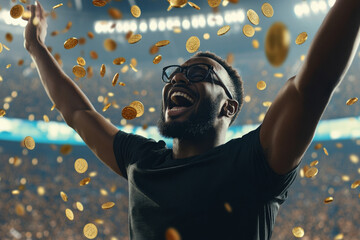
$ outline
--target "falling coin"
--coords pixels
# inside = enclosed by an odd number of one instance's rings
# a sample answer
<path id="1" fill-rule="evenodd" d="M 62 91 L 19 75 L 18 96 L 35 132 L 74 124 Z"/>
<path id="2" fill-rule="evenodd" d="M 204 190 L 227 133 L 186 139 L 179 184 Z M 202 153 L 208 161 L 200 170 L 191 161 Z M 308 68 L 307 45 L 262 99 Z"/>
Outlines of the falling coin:
<path id="1" fill-rule="evenodd" d="M 80 57 L 77 58 L 77 63 L 81 66 L 85 66 L 86 64 L 86 62 L 84 58 Z"/>
<path id="2" fill-rule="evenodd" d="M 229 203 L 225 202 L 224 205 L 225 208 L 227 212 L 231 213 L 232 212 L 232 208 Z"/>
<path id="3" fill-rule="evenodd" d="M 162 40 L 158 42 L 154 45 L 157 47 L 162 47 L 167 45 L 171 42 L 168 40 Z"/>
<path id="4" fill-rule="evenodd" d="M 85 77 L 86 73 L 86 71 L 84 67 L 79 65 L 75 65 L 72 70 L 74 75 L 75 75 L 75 76 L 80 78 Z"/>
<path id="5" fill-rule="evenodd" d="M 294 227 L 292 230 L 293 235 L 296 237 L 300 238 L 304 236 L 304 229 L 300 227 Z"/>
<path id="6" fill-rule="evenodd" d="M 253 48 L 258 49 L 259 47 L 259 41 L 255 39 L 252 41 L 252 44 Z"/>
<path id="7" fill-rule="evenodd" d="M 265 50 L 266 56 L 269 62 L 272 66 L 277 67 L 281 66 L 286 59 L 289 51 L 290 45 L 290 34 L 288 30 L 284 24 L 280 22 L 276 22 L 271 26 L 267 32 L 265 40 Z"/>
<path id="8" fill-rule="evenodd" d="M 327 149 L 324 147 L 323 146 L 323 150 L 326 156 L 327 155 L 328 156 L 329 155 Z"/>
<path id="9" fill-rule="evenodd" d="M 136 34 L 132 35 L 128 40 L 128 43 L 133 44 L 138 42 L 142 39 L 142 35 L 140 34 Z"/>
<path id="10" fill-rule="evenodd" d="M 305 32 L 301 32 L 303 33 L 300 33 L 297 37 L 295 41 L 296 44 L 299 45 L 303 44 L 307 39 L 308 38 L 308 34 Z"/>
<path id="11" fill-rule="evenodd" d="M 160 63 L 160 62 L 162 59 L 162 55 L 158 55 L 154 57 L 156 58 L 153 59 L 153 63 L 156 64 Z"/>
<path id="12" fill-rule="evenodd" d="M 263 90 L 266 88 L 266 82 L 264 81 L 261 81 L 257 82 L 257 88 L 262 91 Z"/>
<path id="13" fill-rule="evenodd" d="M 105 38 L 103 45 L 104 45 L 104 49 L 109 52 L 114 51 L 116 50 L 117 44 L 113 39 L 109 38 L 107 38 L 106 40 Z"/>
<path id="14" fill-rule="evenodd" d="M 221 0 L 208 0 L 208 5 L 213 8 L 214 8 L 218 7 L 221 3 Z"/>
<path id="15" fill-rule="evenodd" d="M 358 99 L 359 98 L 355 97 L 353 98 L 352 98 L 348 100 L 347 99 L 346 105 L 352 105 L 358 101 Z"/>
<path id="16" fill-rule="evenodd" d="M 2 117 L 6 115 L 6 111 L 4 109 L 0 109 L 0 117 Z"/>
<path id="17" fill-rule="evenodd" d="M 75 170 L 79 173 L 81 173 L 81 174 L 86 172 L 88 168 L 88 164 L 86 160 L 82 158 L 78 158 L 75 162 L 74 165 Z"/>
<path id="18" fill-rule="evenodd" d="M 12 42 L 13 40 L 13 35 L 10 33 L 6 33 L 5 38 L 8 42 Z"/>
<path id="19" fill-rule="evenodd" d="M 105 105 L 102 110 L 104 112 L 108 110 L 108 109 L 112 104 L 113 103 L 109 103 Z"/>
<path id="20" fill-rule="evenodd" d="M 247 12 L 247 16 L 249 20 L 252 24 L 257 25 L 259 24 L 259 17 L 255 11 L 251 9 L 250 8 Z"/>
<path id="21" fill-rule="evenodd" d="M 59 7 L 63 6 L 63 3 L 59 3 L 61 4 L 58 4 L 54 6 L 53 5 L 53 9 L 59 8 Z"/>
<path id="22" fill-rule="evenodd" d="M 115 206 L 115 203 L 113 202 L 107 202 L 103 204 L 102 204 L 101 208 L 102 206 L 102 209 L 110 209 Z"/>
<path id="23" fill-rule="evenodd" d="M 74 215 L 72 211 L 72 210 L 67 208 L 65 211 L 66 217 L 70 220 L 72 220 L 70 221 L 74 220 Z"/>
<path id="24" fill-rule="evenodd" d="M 186 5 L 188 1 L 186 0 L 169 0 L 169 1 L 171 8 L 173 7 L 177 8 L 181 8 L 185 6 Z M 168 10 L 169 12 L 169 9 Z"/>
<path id="25" fill-rule="evenodd" d="M 320 161 L 316 160 L 310 163 L 310 167 L 316 166 L 319 162 Z"/>
<path id="26" fill-rule="evenodd" d="M 72 146 L 68 144 L 65 144 L 61 146 L 60 149 L 60 153 L 64 155 L 67 155 L 71 153 L 72 151 Z"/>
<path id="27" fill-rule="evenodd" d="M 179 233 L 175 228 L 171 227 L 170 227 L 166 230 L 165 235 L 165 239 L 168 240 L 181 240 L 181 237 Z"/>
<path id="28" fill-rule="evenodd" d="M 89 223 L 85 225 L 83 229 L 84 236 L 89 239 L 93 239 L 97 236 L 98 232 L 98 231 L 97 227 L 93 224 L 91 223 Z"/>
<path id="29" fill-rule="evenodd" d="M 107 3 L 107 1 L 105 0 L 93 0 L 92 2 L 94 6 L 98 7 L 102 7 L 106 5 Z"/>
<path id="30" fill-rule="evenodd" d="M 269 18 L 273 16 L 274 12 L 273 8 L 272 7 L 269 3 L 264 3 L 261 8 L 263 15 Z"/>
<path id="31" fill-rule="evenodd" d="M 77 201 L 76 204 L 76 206 L 79 211 L 83 211 L 84 209 L 83 205 L 82 204 L 82 203 Z"/>
<path id="32" fill-rule="evenodd" d="M 67 49 L 71 49 L 75 47 L 78 43 L 78 39 L 74 37 L 67 39 L 64 43 L 64 48 Z"/>
<path id="33" fill-rule="evenodd" d="M 104 77 L 106 72 L 106 68 L 104 64 L 102 64 L 100 70 L 100 76 L 103 77 Z"/>
<path id="34" fill-rule="evenodd" d="M 35 143 L 34 139 L 30 136 L 26 136 L 28 137 L 25 137 L 24 142 L 25 147 L 29 150 L 33 150 L 35 147 Z"/>
<path id="35" fill-rule="evenodd" d="M 158 53 L 159 49 L 160 48 L 154 45 L 150 47 L 149 52 L 149 53 L 153 55 L 154 54 Z"/>
<path id="36" fill-rule="evenodd" d="M 134 108 L 135 109 L 137 113 L 136 117 L 139 117 L 143 115 L 144 111 L 144 105 L 139 101 L 133 101 L 129 106 Z"/>
<path id="37" fill-rule="evenodd" d="M 230 30 L 230 26 L 228 25 L 226 25 L 222 27 L 217 31 L 217 35 L 220 36 L 225 34 Z"/>
<path id="38" fill-rule="evenodd" d="M 121 11 L 119 9 L 112 7 L 113 8 L 109 8 L 108 11 L 109 16 L 114 19 L 122 19 L 123 15 Z"/>
<path id="39" fill-rule="evenodd" d="M 244 35 L 248 37 L 253 37 L 255 33 L 255 32 L 254 28 L 250 25 L 246 24 L 248 25 L 244 25 L 243 30 Z"/>
<path id="40" fill-rule="evenodd" d="M 83 186 L 89 184 L 89 183 L 91 180 L 92 179 L 88 177 L 83 179 L 79 182 L 80 187 L 81 186 Z"/>
<path id="41" fill-rule="evenodd" d="M 200 10 L 200 7 L 194 3 L 192 2 L 188 2 L 189 5 L 197 10 Z"/>
<path id="42" fill-rule="evenodd" d="M 318 171 L 319 170 L 315 167 L 313 167 L 309 168 L 306 172 L 305 170 L 305 175 L 307 178 L 311 178 L 317 175 Z"/>
<path id="43" fill-rule="evenodd" d="M 186 44 L 186 48 L 189 53 L 193 53 L 197 51 L 199 49 L 200 45 L 200 41 L 196 36 L 192 36 L 187 40 Z"/>
<path id="44" fill-rule="evenodd" d="M 22 16 L 24 11 L 24 7 L 22 5 L 18 4 L 16 5 L 15 5 L 11 8 L 10 12 L 10 16 L 15 19 L 16 19 Z"/>
<path id="45" fill-rule="evenodd" d="M 333 201 L 333 197 L 327 197 L 324 201 L 324 203 L 328 204 L 326 203 L 331 203 Z"/>
<path id="46" fill-rule="evenodd" d="M 96 51 L 90 51 L 90 57 L 93 59 L 98 59 L 98 55 Z"/>
<path id="47" fill-rule="evenodd" d="M 68 200 L 68 196 L 66 194 L 66 192 L 65 194 L 62 190 L 60 193 L 60 195 L 61 197 L 64 202 L 67 202 Z"/>
<path id="48" fill-rule="evenodd" d="M 136 118 L 137 114 L 137 112 L 135 108 L 130 106 L 127 106 L 122 109 L 122 115 L 124 119 L 129 120 Z"/>
<path id="49" fill-rule="evenodd" d="M 357 180 L 353 182 L 351 186 L 352 190 L 353 189 L 357 188 L 360 184 L 360 180 Z"/>
<path id="50" fill-rule="evenodd" d="M 117 82 L 119 77 L 119 73 L 116 73 L 113 78 L 112 81 L 112 86 L 115 86 Z"/>
<path id="51" fill-rule="evenodd" d="M 131 13 L 134 17 L 139 18 L 141 14 L 141 10 L 137 5 L 133 5 L 131 8 Z"/>
<path id="52" fill-rule="evenodd" d="M 113 64 L 116 65 L 120 65 L 124 63 L 125 63 L 126 59 L 125 61 L 125 58 L 121 57 L 117 58 L 116 57 L 113 61 Z"/>

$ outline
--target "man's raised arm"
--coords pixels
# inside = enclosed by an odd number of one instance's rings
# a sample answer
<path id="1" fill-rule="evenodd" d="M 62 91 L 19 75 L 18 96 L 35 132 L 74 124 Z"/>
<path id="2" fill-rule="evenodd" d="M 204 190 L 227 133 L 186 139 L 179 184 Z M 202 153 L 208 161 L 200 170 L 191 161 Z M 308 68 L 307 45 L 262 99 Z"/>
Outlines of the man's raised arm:
<path id="1" fill-rule="evenodd" d="M 337 0 L 335 4 L 326 16 L 311 45 L 305 61 L 298 75 L 288 80 L 279 92 L 264 119 L 260 133 L 260 141 L 270 166 L 276 172 L 280 174 L 285 174 L 297 166 L 309 145 L 314 135 L 316 127 L 326 107 L 335 88 L 340 82 L 347 71 L 352 61 L 359 43 L 360 37 L 359 31 L 360 25 L 360 0 Z"/>
<path id="2" fill-rule="evenodd" d="M 35 2 L 38 4 L 30 6 L 31 13 L 31 17 L 25 29 L 24 36 L 25 40 L 24 44 L 35 63 L 43 85 L 49 97 L 59 110 L 67 124 L 78 132 L 78 133 L 94 153 L 108 166 L 118 174 L 122 175 L 115 159 L 113 148 L 113 138 L 119 130 L 96 111 L 86 96 L 80 89 L 63 71 L 48 50 L 44 43 L 46 35 L 47 25 L 45 17 L 45 13 L 39 2 Z M 35 26 L 33 23 L 34 16 L 40 20 L 40 23 Z"/>

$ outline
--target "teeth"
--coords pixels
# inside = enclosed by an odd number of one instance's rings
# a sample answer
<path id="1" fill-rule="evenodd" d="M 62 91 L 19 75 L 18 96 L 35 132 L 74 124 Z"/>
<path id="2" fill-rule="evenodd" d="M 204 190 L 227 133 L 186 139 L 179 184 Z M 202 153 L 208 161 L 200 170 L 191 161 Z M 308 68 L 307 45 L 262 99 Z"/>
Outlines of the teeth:
<path id="1" fill-rule="evenodd" d="M 173 97 L 176 96 L 181 96 L 187 99 L 192 103 L 194 103 L 194 100 L 188 95 L 184 93 L 180 92 L 174 92 L 171 96 L 171 100 L 175 101 L 174 100 Z"/>

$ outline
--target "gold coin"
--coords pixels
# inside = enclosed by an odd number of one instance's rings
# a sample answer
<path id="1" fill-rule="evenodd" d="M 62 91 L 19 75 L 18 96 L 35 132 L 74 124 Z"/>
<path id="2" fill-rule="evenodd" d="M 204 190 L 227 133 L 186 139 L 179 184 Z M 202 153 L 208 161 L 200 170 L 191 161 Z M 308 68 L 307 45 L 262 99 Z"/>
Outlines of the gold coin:
<path id="1" fill-rule="evenodd" d="M 208 0 L 208 5 L 213 8 L 214 8 L 218 7 L 221 3 L 221 0 Z"/>
<path id="2" fill-rule="evenodd" d="M 83 211 L 84 209 L 83 205 L 82 204 L 82 203 L 77 201 L 76 204 L 76 206 L 79 211 Z"/>
<path id="3" fill-rule="evenodd" d="M 131 13 L 134 17 L 139 18 L 141 14 L 141 10 L 137 5 L 133 5 L 131 8 Z"/>
<path id="4" fill-rule="evenodd" d="M 310 163 L 310 167 L 316 166 L 319 162 L 320 161 L 316 160 Z"/>
<path id="5" fill-rule="evenodd" d="M 107 1 L 105 0 L 93 0 L 92 2 L 94 6 L 98 7 L 102 7 L 106 5 L 107 3 Z"/>
<path id="6" fill-rule="evenodd" d="M 123 86 L 127 85 L 123 82 L 119 82 L 119 85 Z"/>
<path id="7" fill-rule="evenodd" d="M 68 196 L 66 194 L 66 192 L 65 194 L 62 190 L 60 193 L 60 195 L 61 197 L 64 202 L 67 202 L 68 200 Z"/>
<path id="8" fill-rule="evenodd" d="M 74 165 L 75 170 L 79 173 L 81 173 L 81 174 L 86 172 L 88 168 L 88 164 L 86 160 L 82 158 L 78 158 L 75 162 Z"/>
<path id="9" fill-rule="evenodd" d="M 119 73 L 116 73 L 113 78 L 112 81 L 112 86 L 115 86 L 117 82 L 119 77 Z"/>
<path id="10" fill-rule="evenodd" d="M 253 48 L 258 49 L 259 47 L 259 41 L 255 39 L 252 41 L 252 44 Z"/>
<path id="11" fill-rule="evenodd" d="M 104 112 L 108 110 L 108 109 L 112 104 L 113 103 L 109 103 L 105 105 L 102 110 Z"/>
<path id="12" fill-rule="evenodd" d="M 294 227 L 292 230 L 293 235 L 296 237 L 300 238 L 304 236 L 304 229 L 300 227 Z"/>
<path id="13" fill-rule="evenodd" d="M 326 156 L 327 155 L 328 156 L 329 155 L 327 149 L 324 147 L 323 146 L 323 150 Z"/>
<path id="14" fill-rule="evenodd" d="M 182 31 L 180 27 L 176 26 L 174 27 L 173 28 L 173 32 L 176 33 L 181 33 Z"/>
<path id="15" fill-rule="evenodd" d="M 120 65 L 124 63 L 125 63 L 126 59 L 122 57 L 118 57 L 120 58 L 116 58 L 113 60 L 113 64 L 116 65 Z"/>
<path id="16" fill-rule="evenodd" d="M 60 148 L 60 153 L 64 155 L 67 155 L 71 153 L 72 151 L 72 146 L 68 144 L 64 144 L 66 145 L 62 145 Z"/>
<path id="17" fill-rule="evenodd" d="M 24 142 L 25 147 L 30 150 L 33 150 L 35 147 L 35 143 L 34 139 L 30 136 L 26 136 L 28 137 L 25 137 Z"/>
<path id="18" fill-rule="evenodd" d="M 316 167 L 313 167 L 309 168 L 306 172 L 305 170 L 305 175 L 308 179 L 309 178 L 316 176 L 318 172 L 318 169 Z"/>
<path id="19" fill-rule="evenodd" d="M 134 66 L 135 68 L 137 66 L 137 62 L 136 58 L 132 58 L 130 62 L 130 64 Z"/>
<path id="20" fill-rule="evenodd" d="M 94 34 L 92 32 L 88 32 L 87 34 L 90 39 L 93 39 L 94 38 Z"/>
<path id="21" fill-rule="evenodd" d="M 10 13 L 11 17 L 15 19 L 16 19 L 22 16 L 22 15 L 24 11 L 24 7 L 22 5 L 18 4 L 16 5 L 15 5 L 11 8 Z"/>
<path id="22" fill-rule="evenodd" d="M 232 208 L 229 203 L 225 202 L 224 205 L 225 208 L 227 212 L 231 213 L 232 212 Z"/>
<path id="23" fill-rule="evenodd" d="M 249 20 L 252 24 L 257 25 L 259 24 L 259 17 L 255 11 L 251 9 L 250 8 L 247 12 L 247 16 Z"/>
<path id="24" fill-rule="evenodd" d="M 143 115 L 144 111 L 144 105 L 139 101 L 134 101 L 128 105 L 134 108 L 135 108 L 135 109 L 137 113 L 136 117 L 139 117 Z"/>
<path id="25" fill-rule="evenodd" d="M 200 10 L 200 7 L 194 3 L 192 2 L 188 2 L 189 5 L 197 10 Z"/>
<path id="26" fill-rule="evenodd" d="M 114 19 L 122 19 L 123 15 L 121 11 L 119 9 L 112 7 L 113 8 L 109 8 L 108 11 L 109 16 Z"/>
<path id="27" fill-rule="evenodd" d="M 66 216 L 69 220 L 73 221 L 71 220 L 74 220 L 74 215 L 71 209 L 67 208 L 65 211 Z"/>
<path id="28" fill-rule="evenodd" d="M 50 107 L 50 111 L 53 111 L 55 109 L 56 105 L 57 104 L 53 104 L 51 108 Z"/>
<path id="29" fill-rule="evenodd" d="M 80 57 L 77 58 L 77 63 L 81 66 L 85 66 L 86 64 L 86 62 L 84 58 Z"/>
<path id="30" fill-rule="evenodd" d="M 113 202 L 107 202 L 103 204 L 102 204 L 101 208 L 102 206 L 102 209 L 109 209 L 115 206 L 115 203 Z"/>
<path id="31" fill-rule="evenodd" d="M 230 30 L 230 26 L 228 25 L 226 25 L 222 27 L 217 31 L 217 35 L 220 36 L 225 34 Z"/>
<path id="32" fill-rule="evenodd" d="M 26 212 L 25 213 L 25 209 L 24 205 L 23 205 L 19 203 L 17 203 L 15 209 L 15 213 L 19 216 L 24 216 Z"/>
<path id="33" fill-rule="evenodd" d="M 149 52 L 149 53 L 153 55 L 154 54 L 155 54 L 159 51 L 159 47 L 158 47 L 154 45 L 150 47 Z"/>
<path id="34" fill-rule="evenodd" d="M 59 8 L 59 7 L 63 6 L 63 3 L 59 3 L 61 4 L 58 4 L 54 6 L 53 5 L 53 9 Z"/>
<path id="35" fill-rule="evenodd" d="M 78 43 L 78 39 L 74 37 L 67 39 L 64 43 L 64 48 L 66 49 L 70 49 L 75 47 Z"/>
<path id="36" fill-rule="evenodd" d="M 89 183 L 91 180 L 91 178 L 89 177 L 82 179 L 79 183 L 80 186 L 83 186 L 89 184 Z"/>
<path id="37" fill-rule="evenodd" d="M 266 82 L 264 81 L 261 81 L 257 82 L 257 88 L 262 91 L 263 90 L 266 88 Z"/>
<path id="38" fill-rule="evenodd" d="M 28 21 L 31 17 L 31 12 L 26 10 L 25 10 L 22 15 L 22 19 Z"/>
<path id="39" fill-rule="evenodd" d="M 351 105 L 357 102 L 359 100 L 357 99 L 359 98 L 356 97 L 352 98 L 348 100 L 347 99 L 346 105 Z"/>
<path id="40" fill-rule="evenodd" d="M 43 119 L 45 122 L 49 122 L 50 121 L 48 116 L 47 115 L 43 115 Z"/>
<path id="41" fill-rule="evenodd" d="M 128 65 L 124 65 L 121 70 L 122 73 L 126 73 L 129 69 L 129 66 Z"/>
<path id="42" fill-rule="evenodd" d="M 250 25 L 246 24 L 248 25 L 244 25 L 243 30 L 244 35 L 248 37 L 253 37 L 255 33 L 255 32 L 254 28 Z"/>
<path id="43" fill-rule="evenodd" d="M 153 63 L 156 64 L 160 63 L 160 62 L 162 59 L 162 55 L 158 55 L 154 57 L 156 58 L 153 59 Z"/>
<path id="44" fill-rule="evenodd" d="M 104 64 L 102 64 L 100 70 L 100 76 L 103 77 L 104 77 L 106 72 L 106 68 Z"/>
<path id="45" fill-rule="evenodd" d="M 103 45 L 104 45 L 104 49 L 109 52 L 114 51 L 116 50 L 117 44 L 113 39 L 109 38 L 107 38 L 106 40 L 105 38 Z"/>
<path id="46" fill-rule="evenodd" d="M 10 47 L 9 49 L 5 44 L 1 44 L 3 45 L 3 49 L 4 48 L 8 51 L 10 51 Z"/>
<path id="47" fill-rule="evenodd" d="M 333 201 L 333 197 L 327 197 L 324 201 L 324 203 L 328 204 L 326 203 L 331 203 Z"/>
<path id="48" fill-rule="evenodd" d="M 132 70 L 136 72 L 138 71 L 131 63 L 129 64 Z"/>
<path id="49" fill-rule="evenodd" d="M 296 44 L 299 45 L 303 44 L 307 39 L 308 38 L 308 34 L 305 32 L 301 32 L 303 33 L 300 33 L 297 37 L 295 41 Z"/>
<path id="50" fill-rule="evenodd" d="M 93 239 L 97 236 L 98 232 L 98 231 L 97 227 L 93 224 L 91 223 L 89 223 L 85 225 L 83 229 L 84 236 L 89 239 Z"/>
<path id="51" fill-rule="evenodd" d="M 323 146 L 321 143 L 317 143 L 314 147 L 315 150 L 318 150 L 322 148 Z"/>
<path id="52" fill-rule="evenodd" d="M 5 38 L 8 42 L 12 42 L 13 40 L 13 35 L 10 33 L 6 33 Z"/>
<path id="53" fill-rule="evenodd" d="M 171 9 L 173 7 L 177 8 L 181 8 L 185 6 L 187 4 L 187 0 L 170 0 L 168 1 L 170 4 L 169 8 Z M 169 9 L 168 10 L 169 12 Z"/>
<path id="54" fill-rule="evenodd" d="M 288 30 L 284 24 L 280 22 L 276 22 L 271 26 L 267 32 L 265 39 L 265 50 L 266 56 L 269 62 L 272 66 L 277 67 L 281 66 L 287 57 L 289 51 L 290 45 L 290 34 Z"/>
<path id="55" fill-rule="evenodd" d="M 187 40 L 186 44 L 186 48 L 189 53 L 193 53 L 197 51 L 198 50 L 200 46 L 200 42 L 199 38 L 196 37 L 196 36 L 192 36 Z"/>
<path id="56" fill-rule="evenodd" d="M 273 8 L 272 7 L 269 3 L 264 3 L 261 8 L 263 15 L 269 18 L 273 16 L 274 12 Z"/>
<path id="57" fill-rule="evenodd" d="M 86 75 L 86 71 L 84 67 L 79 65 L 75 65 L 72 70 L 74 75 L 77 77 L 81 78 L 85 76 Z"/>
<path id="58" fill-rule="evenodd" d="M 175 228 L 171 227 L 170 227 L 166 230 L 165 235 L 165 239 L 168 240 L 181 240 L 181 237 L 179 233 Z"/>
<path id="59" fill-rule="evenodd" d="M 127 106 L 122 109 L 122 115 L 124 119 L 129 120 L 136 118 L 137 114 L 137 112 L 135 108 L 130 106 Z"/>
<path id="60" fill-rule="evenodd" d="M 160 40 L 162 41 L 158 41 L 155 45 L 157 47 L 162 47 L 167 45 L 171 42 L 168 40 Z"/>
<path id="61" fill-rule="evenodd" d="M 4 44 L 0 43 L 0 54 L 3 50 L 3 45 Z"/>
<path id="62" fill-rule="evenodd" d="M 96 51 L 90 51 L 90 57 L 93 59 L 98 59 L 98 55 Z"/>
<path id="63" fill-rule="evenodd" d="M 142 35 L 140 34 L 133 34 L 135 35 L 130 35 L 132 36 L 128 39 L 128 43 L 133 44 L 138 42 L 142 39 Z"/>
<path id="64" fill-rule="evenodd" d="M 352 190 L 353 189 L 357 188 L 360 184 L 360 180 L 357 180 L 353 182 L 351 186 Z"/>
<path id="65" fill-rule="evenodd" d="M 278 78 L 282 78 L 283 76 L 283 74 L 281 73 L 274 73 L 274 77 Z"/>
<path id="66" fill-rule="evenodd" d="M 6 115 L 6 111 L 4 109 L 0 109 L 0 117 L 2 117 Z"/>

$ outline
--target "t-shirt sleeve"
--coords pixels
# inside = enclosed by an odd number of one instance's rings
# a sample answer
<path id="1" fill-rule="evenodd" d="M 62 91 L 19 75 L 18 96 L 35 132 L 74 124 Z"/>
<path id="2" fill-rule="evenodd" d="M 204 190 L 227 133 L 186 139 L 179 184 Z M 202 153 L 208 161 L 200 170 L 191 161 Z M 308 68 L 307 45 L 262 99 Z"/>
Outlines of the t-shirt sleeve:
<path id="1" fill-rule="evenodd" d="M 260 142 L 260 132 L 261 124 L 258 128 L 247 134 L 246 138 L 246 154 L 250 154 L 245 159 L 248 170 L 248 176 L 255 184 L 261 197 L 262 197 L 266 200 L 272 200 L 276 199 L 280 204 L 284 202 L 287 197 L 287 193 L 288 189 L 294 181 L 297 175 L 298 165 L 288 173 L 283 175 L 278 174 L 272 170 L 267 160 L 263 149 Z"/>
<path id="2" fill-rule="evenodd" d="M 141 159 L 142 154 L 146 154 L 149 151 L 160 149 L 165 147 L 165 142 L 161 140 L 157 143 L 155 140 L 146 138 L 142 136 L 130 133 L 127 133 L 120 130 L 116 135 L 113 142 L 113 149 L 116 160 L 120 170 L 124 178 L 128 179 L 128 169 L 130 165 L 135 163 Z"/>

